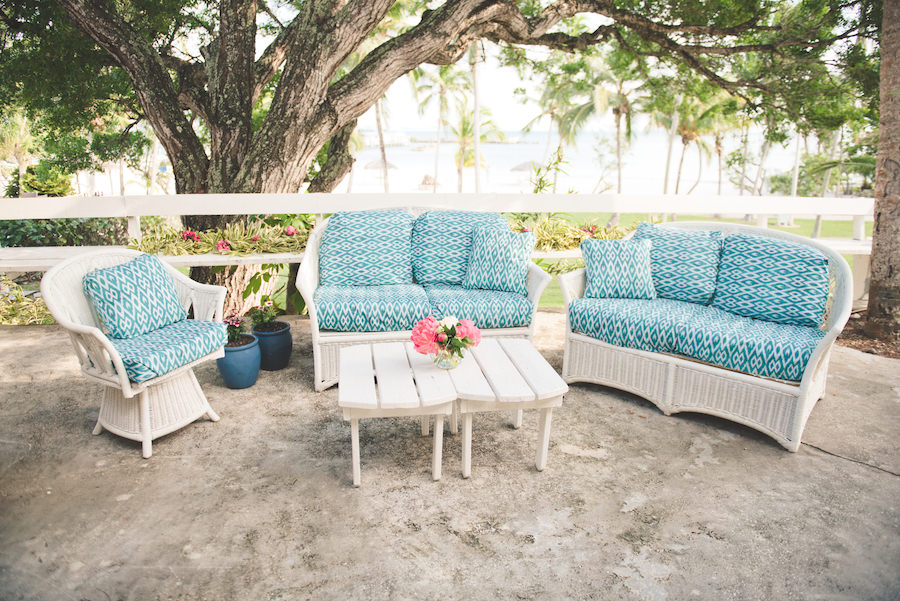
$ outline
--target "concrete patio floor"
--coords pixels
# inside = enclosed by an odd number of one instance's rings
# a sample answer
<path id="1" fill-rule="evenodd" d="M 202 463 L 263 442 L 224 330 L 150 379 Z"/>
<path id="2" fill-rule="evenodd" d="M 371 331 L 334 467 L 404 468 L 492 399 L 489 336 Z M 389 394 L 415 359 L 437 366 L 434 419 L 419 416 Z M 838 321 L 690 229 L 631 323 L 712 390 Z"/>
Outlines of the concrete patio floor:
<path id="1" fill-rule="evenodd" d="M 592 385 L 573 385 L 562 408 L 555 412 L 547 470 L 535 472 L 536 415 L 527 412 L 522 430 L 510 429 L 506 415 L 479 415 L 475 420 L 472 479 L 460 478 L 460 436 L 444 436 L 444 479 L 433 483 L 430 472 L 431 439 L 422 437 L 415 420 L 368 420 L 361 425 L 362 488 L 351 487 L 349 429 L 337 409 L 337 391 L 313 392 L 309 322 L 296 318 L 294 355 L 288 370 L 262 374 L 254 388 L 237 392 L 224 388 L 213 363 L 198 368 L 197 374 L 221 422 L 200 421 L 154 442 L 154 457 L 143 461 L 138 444 L 107 433 L 92 437 L 100 388 L 81 377 L 67 338 L 57 326 L 0 327 L 0 599 L 84 600 L 495 599 L 774 600 L 899 599 L 900 590 L 900 362 L 838 347 L 832 360 L 828 396 L 813 410 L 800 452 L 792 454 L 751 429 L 702 415 L 665 416 L 642 398 Z M 540 313 L 537 345 L 557 368 L 561 367 L 563 314 Z"/>

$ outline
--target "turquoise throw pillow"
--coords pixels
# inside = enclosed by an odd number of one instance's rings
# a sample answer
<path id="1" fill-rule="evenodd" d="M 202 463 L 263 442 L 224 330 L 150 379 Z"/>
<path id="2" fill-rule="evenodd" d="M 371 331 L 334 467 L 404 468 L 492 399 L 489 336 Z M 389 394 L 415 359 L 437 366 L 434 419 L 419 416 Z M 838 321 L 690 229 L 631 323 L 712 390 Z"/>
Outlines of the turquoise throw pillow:
<path id="1" fill-rule="evenodd" d="M 528 267 L 536 240 L 534 232 L 516 233 L 510 230 L 493 227 L 483 227 L 476 230 L 473 234 L 471 254 L 463 287 L 469 289 L 495 290 L 527 295 L 527 283 Z"/>
<path id="2" fill-rule="evenodd" d="M 651 263 L 650 259 L 652 244 L 649 240 L 604 240 L 586 239 L 581 242 L 580 246 L 586 269 L 586 285 L 584 297 L 589 298 L 613 298 L 654 299 L 656 295 L 651 274 Z"/>
<path id="3" fill-rule="evenodd" d="M 342 212 L 332 215 L 320 242 L 319 251 L 320 284 L 325 285 L 360 286 L 402 284 L 412 284 L 411 241 L 413 218 L 408 211 L 400 209 Z"/>
<path id="4" fill-rule="evenodd" d="M 412 265 L 416 282 L 420 284 L 443 284 L 462 285 L 467 273 L 472 244 L 473 231 L 481 227 L 493 227 L 504 230 L 509 230 L 507 219 L 500 214 L 491 212 L 432 210 L 424 213 L 415 220 L 412 236 Z"/>
<path id="5" fill-rule="evenodd" d="M 83 288 L 93 305 L 106 333 L 113 338 L 130 338 L 148 333 L 186 318 L 187 312 L 180 302 L 173 280 L 158 257 L 154 255 L 143 254 L 128 262 L 111 267 L 94 270 L 83 277 Z"/>
<path id="6" fill-rule="evenodd" d="M 771 322 L 800 326 L 819 327 L 824 319 L 830 284 L 827 258 L 821 253 L 805 245 L 783 240 L 750 234 L 730 234 L 725 238 L 716 290 L 712 306 L 735 314 Z"/>
<path id="7" fill-rule="evenodd" d="M 723 238 L 722 233 L 716 231 L 686 230 L 654 225 L 649 223 L 641 223 L 632 239 L 637 240 L 648 240 L 652 242 L 650 257 L 652 277 L 657 297 L 703 304 L 709 303 L 715 291 Z"/>

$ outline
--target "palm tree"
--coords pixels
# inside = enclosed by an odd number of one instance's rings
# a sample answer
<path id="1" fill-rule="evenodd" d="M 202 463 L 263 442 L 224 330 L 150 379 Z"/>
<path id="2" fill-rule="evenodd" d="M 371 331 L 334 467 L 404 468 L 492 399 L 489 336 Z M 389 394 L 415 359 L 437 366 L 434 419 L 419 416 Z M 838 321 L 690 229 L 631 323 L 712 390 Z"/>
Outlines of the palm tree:
<path id="1" fill-rule="evenodd" d="M 24 177 L 28 166 L 34 158 L 34 151 L 38 141 L 32 133 L 30 125 L 23 112 L 19 111 L 8 116 L 0 122 L 0 158 L 11 158 L 15 161 L 18 171 L 19 195 L 21 198 L 24 188 Z"/>
<path id="2" fill-rule="evenodd" d="M 701 177 L 704 152 L 710 154 L 710 146 L 703 137 L 716 131 L 721 125 L 721 115 L 726 106 L 721 102 L 716 102 L 709 104 L 695 98 L 682 103 L 679 111 L 680 119 L 677 130 L 680 136 L 683 145 L 677 173 L 674 193 L 678 195 L 684 159 L 688 147 L 693 143 L 697 145 L 699 158 L 697 179 L 687 194 L 690 194 L 698 185 Z M 720 157 L 720 179 L 721 177 L 721 142 L 719 138 L 717 151 Z M 724 130 L 718 134 L 720 138 L 724 135 Z"/>
<path id="3" fill-rule="evenodd" d="M 632 118 L 636 108 L 635 102 L 640 93 L 637 79 L 640 75 L 637 64 L 633 62 L 616 68 L 600 68 L 595 71 L 591 79 L 591 99 L 572 108 L 563 115 L 560 122 L 561 138 L 573 144 L 578 134 L 591 116 L 605 114 L 609 109 L 614 117 L 616 132 L 615 146 L 616 150 L 617 193 L 622 194 L 622 154 L 624 143 L 630 141 L 632 136 Z M 613 213 L 607 226 L 618 225 L 619 213 Z"/>
<path id="4" fill-rule="evenodd" d="M 474 146 L 474 112 L 464 104 L 459 104 L 458 109 L 458 123 L 450 129 L 456 138 L 458 146 L 455 158 L 458 178 L 458 192 L 462 192 L 463 176 L 464 167 L 474 167 L 476 160 Z M 503 132 L 489 119 L 490 111 L 486 108 L 481 108 L 480 141 L 484 142 L 493 141 L 501 141 L 505 139 Z M 483 156 L 478 156 L 478 165 L 486 166 Z"/>
<path id="5" fill-rule="evenodd" d="M 457 103 L 465 101 L 466 92 L 471 89 L 471 82 L 466 72 L 453 65 L 442 65 L 435 71 L 420 67 L 410 72 L 410 81 L 414 97 L 419 101 L 419 114 L 424 114 L 426 107 L 431 104 L 436 102 L 438 106 L 438 120 L 436 132 L 435 162 L 434 171 L 433 192 L 437 192 L 438 180 L 439 156 L 443 128 L 447 123 L 447 114 L 450 100 L 454 99 Z"/>

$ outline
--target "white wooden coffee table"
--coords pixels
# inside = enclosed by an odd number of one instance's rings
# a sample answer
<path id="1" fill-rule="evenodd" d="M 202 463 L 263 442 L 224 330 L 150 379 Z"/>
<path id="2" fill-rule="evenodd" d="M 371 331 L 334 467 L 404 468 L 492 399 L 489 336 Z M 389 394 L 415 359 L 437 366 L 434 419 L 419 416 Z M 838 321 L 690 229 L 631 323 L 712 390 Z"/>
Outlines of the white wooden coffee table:
<path id="1" fill-rule="evenodd" d="M 456 392 L 446 371 L 435 367 L 430 358 L 415 351 L 411 343 L 392 342 L 341 347 L 339 359 L 339 406 L 343 411 L 343 418 L 351 423 L 351 443 L 354 486 L 360 486 L 359 419 L 380 417 L 435 416 L 432 474 L 434 480 L 441 479 L 443 417 L 452 413 Z"/>
<path id="2" fill-rule="evenodd" d="M 560 407 L 568 386 L 527 339 L 491 339 L 470 350 L 457 368 L 450 370 L 436 369 L 429 357 L 416 353 L 411 343 L 379 343 L 344 347 L 340 349 L 339 402 L 345 420 L 350 421 L 354 486 L 360 486 L 358 419 L 376 417 L 423 416 L 423 433 L 427 434 L 427 417 L 435 415 L 432 476 L 436 481 L 441 477 L 443 417 L 452 413 L 454 401 L 463 420 L 462 459 L 462 476 L 467 479 L 471 473 L 472 420 L 474 413 L 489 411 L 510 411 L 520 415 L 521 409 L 540 409 L 536 467 L 540 472 L 546 465 L 553 407 Z"/>
<path id="3" fill-rule="evenodd" d="M 479 347 L 474 347 L 456 369 L 450 371 L 458 401 L 458 409 L 463 421 L 462 444 L 462 476 L 467 479 L 471 474 L 472 421 L 474 413 L 490 411 L 510 411 L 516 414 L 515 422 L 516 428 L 521 424 L 521 409 L 540 409 L 538 428 L 538 440 L 535 467 L 540 472 L 546 467 L 553 408 L 561 406 L 564 394 L 568 391 L 568 386 L 557 373 L 527 339 L 509 338 L 483 339 Z"/>

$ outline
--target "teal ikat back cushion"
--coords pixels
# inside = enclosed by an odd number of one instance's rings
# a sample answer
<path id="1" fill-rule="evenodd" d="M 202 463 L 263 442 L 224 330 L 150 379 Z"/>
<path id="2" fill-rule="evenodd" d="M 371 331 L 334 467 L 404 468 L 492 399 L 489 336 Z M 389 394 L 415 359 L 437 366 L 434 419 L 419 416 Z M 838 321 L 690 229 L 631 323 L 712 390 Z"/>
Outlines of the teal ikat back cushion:
<path id="1" fill-rule="evenodd" d="M 94 270 L 83 277 L 83 289 L 90 299 L 107 334 L 113 338 L 132 338 L 158 329 L 186 318 L 188 314 L 180 302 L 172 278 L 156 255 L 143 254 L 130 261 L 116 266 Z"/>
<path id="2" fill-rule="evenodd" d="M 518 233 L 490 226 L 480 228 L 473 233 L 471 254 L 463 286 L 467 289 L 478 289 L 508 292 L 527 296 L 527 284 L 528 268 L 536 241 L 535 233 L 530 232 Z"/>
<path id="3" fill-rule="evenodd" d="M 725 238 L 713 306 L 735 314 L 776 323 L 791 325 L 817 327 L 823 323 L 829 291 L 828 260 L 823 254 L 804 245 L 778 239 L 748 234 L 730 234 Z"/>
<path id="4" fill-rule="evenodd" d="M 654 299 L 656 295 L 651 274 L 650 255 L 652 244 L 649 240 L 606 240 L 586 239 L 581 242 L 580 246 L 586 269 L 586 284 L 584 297 L 589 298 L 613 298 Z"/>
<path id="5" fill-rule="evenodd" d="M 495 227 L 502 230 L 509 230 L 508 220 L 498 213 L 469 211 L 447 211 L 436 210 L 425 212 L 416 219 L 412 235 L 412 262 L 416 282 L 420 284 L 442 284 L 461 285 L 466 276 L 472 245 L 472 236 L 474 231 L 482 227 Z"/>
<path id="6" fill-rule="evenodd" d="M 634 240 L 649 240 L 653 243 L 650 254 L 651 272 L 657 297 L 703 304 L 709 303 L 715 291 L 723 238 L 722 232 L 695 230 L 685 230 L 655 225 L 648 223 L 641 223 L 633 237 Z"/>
<path id="7" fill-rule="evenodd" d="M 411 240 L 413 217 L 408 211 L 401 209 L 343 212 L 336 213 L 330 218 L 319 247 L 319 262 L 320 284 L 327 285 L 359 286 L 406 284 L 412 283 Z"/>

